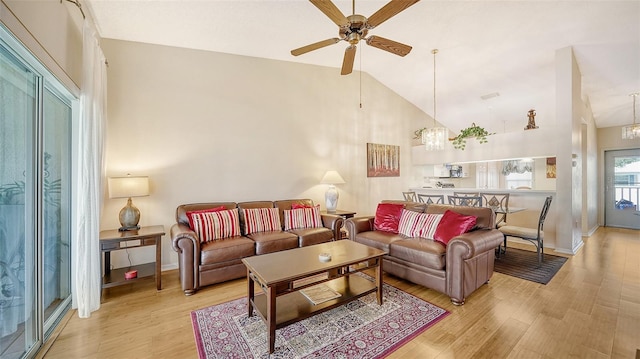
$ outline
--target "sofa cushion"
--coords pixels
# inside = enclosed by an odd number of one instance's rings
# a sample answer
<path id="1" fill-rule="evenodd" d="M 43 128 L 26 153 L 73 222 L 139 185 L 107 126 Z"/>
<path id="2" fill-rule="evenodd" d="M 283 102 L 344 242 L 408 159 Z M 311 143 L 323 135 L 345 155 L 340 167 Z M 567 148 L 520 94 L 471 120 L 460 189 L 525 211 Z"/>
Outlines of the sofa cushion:
<path id="1" fill-rule="evenodd" d="M 491 229 L 495 228 L 495 213 L 490 207 L 471 207 L 459 206 L 455 207 L 450 205 L 438 204 L 431 204 L 426 207 L 425 213 L 438 214 L 443 214 L 447 210 L 452 210 L 462 215 L 475 216 L 476 218 L 476 222 L 475 229 Z"/>
<path id="2" fill-rule="evenodd" d="M 389 245 L 393 242 L 404 238 L 400 235 L 389 232 L 379 231 L 365 231 L 357 234 L 353 240 L 359 243 L 366 245 L 370 247 L 377 248 L 386 252 L 389 253 Z"/>
<path id="3" fill-rule="evenodd" d="M 285 230 L 288 230 L 300 228 L 313 228 L 322 227 L 322 221 L 320 216 L 320 212 L 319 205 L 315 207 L 306 207 L 289 210 L 284 210 L 284 226 Z"/>
<path id="4" fill-rule="evenodd" d="M 398 233 L 398 227 L 400 219 L 402 209 L 404 208 L 404 204 L 388 203 L 381 203 L 378 204 L 374 221 L 374 229 L 376 230 L 388 232 L 393 233 Z"/>
<path id="5" fill-rule="evenodd" d="M 403 209 L 401 214 L 400 221 L 398 228 L 398 232 L 408 237 L 419 237 L 433 239 L 437 227 L 443 215 L 435 214 L 431 214 L 419 213 L 414 211 Z"/>
<path id="6" fill-rule="evenodd" d="M 317 228 L 302 228 L 289 230 L 288 232 L 293 233 L 297 235 L 299 239 L 298 246 L 301 247 L 323 243 L 331 241 L 333 238 L 333 231 L 325 227 L 321 227 Z"/>
<path id="7" fill-rule="evenodd" d="M 446 248 L 443 244 L 430 239 L 420 238 L 410 238 L 408 239 L 394 241 L 389 248 L 389 255 L 415 264 L 434 269 L 445 269 Z"/>
<path id="8" fill-rule="evenodd" d="M 446 210 L 434 234 L 434 239 L 446 245 L 453 238 L 459 235 L 467 232 L 474 228 L 476 224 L 476 217 L 464 215 L 450 210 Z"/>
<path id="9" fill-rule="evenodd" d="M 274 231 L 281 230 L 278 208 L 258 208 L 242 209 L 244 217 L 245 228 L 245 234 L 248 235 L 257 232 Z"/>
<path id="10" fill-rule="evenodd" d="M 217 263 L 220 263 L 252 256 L 255 254 L 255 242 L 248 238 L 240 236 L 231 237 L 221 241 L 214 241 L 203 244 L 200 248 L 200 265 L 205 265 Z"/>
<path id="11" fill-rule="evenodd" d="M 190 212 L 189 219 L 191 223 L 191 228 L 198 236 L 201 242 L 207 242 L 241 235 L 237 208 L 232 210 L 200 211 L 196 211 Z"/>
<path id="12" fill-rule="evenodd" d="M 296 248 L 298 247 L 298 236 L 292 233 L 281 231 L 268 231 L 264 232 L 256 232 L 247 236 L 255 242 L 255 253 L 258 255 Z"/>

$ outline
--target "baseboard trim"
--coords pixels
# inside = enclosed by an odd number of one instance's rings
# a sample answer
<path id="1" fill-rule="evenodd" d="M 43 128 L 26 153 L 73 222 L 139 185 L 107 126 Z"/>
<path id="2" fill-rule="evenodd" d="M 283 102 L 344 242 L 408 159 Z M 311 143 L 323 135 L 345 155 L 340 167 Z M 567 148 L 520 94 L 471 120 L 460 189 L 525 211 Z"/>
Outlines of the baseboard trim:
<path id="1" fill-rule="evenodd" d="M 178 264 L 166 264 L 161 266 L 161 271 L 166 271 L 178 269 Z"/>

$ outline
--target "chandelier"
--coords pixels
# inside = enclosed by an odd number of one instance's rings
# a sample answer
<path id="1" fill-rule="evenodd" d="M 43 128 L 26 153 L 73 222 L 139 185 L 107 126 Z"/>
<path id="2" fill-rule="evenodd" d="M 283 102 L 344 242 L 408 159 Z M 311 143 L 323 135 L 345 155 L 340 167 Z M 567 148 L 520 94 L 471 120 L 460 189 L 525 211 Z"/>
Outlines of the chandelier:
<path id="1" fill-rule="evenodd" d="M 426 129 L 422 132 L 422 143 L 424 144 L 427 151 L 435 151 L 444 150 L 448 134 L 448 130 L 443 127 L 436 127 L 436 62 L 435 58 L 438 50 L 433 48 L 432 53 L 434 56 L 433 67 L 434 71 L 433 78 L 433 119 L 434 125 L 432 128 Z"/>
<path id="2" fill-rule="evenodd" d="M 633 125 L 622 126 L 622 139 L 631 139 L 640 138 L 640 124 L 636 123 L 636 98 L 640 93 L 633 93 L 629 95 L 633 97 Z"/>

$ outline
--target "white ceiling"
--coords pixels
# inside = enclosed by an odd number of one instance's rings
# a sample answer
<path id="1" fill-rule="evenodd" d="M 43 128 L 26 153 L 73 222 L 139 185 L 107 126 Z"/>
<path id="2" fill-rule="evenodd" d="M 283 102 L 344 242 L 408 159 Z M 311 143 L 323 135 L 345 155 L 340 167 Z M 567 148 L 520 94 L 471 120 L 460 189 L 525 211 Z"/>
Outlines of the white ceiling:
<path id="1" fill-rule="evenodd" d="M 429 114 L 433 114 L 433 57 L 431 50 L 437 47 L 437 120 L 456 132 L 474 122 L 494 133 L 520 129 L 527 125 L 527 111 L 533 108 L 537 113 L 536 121 L 539 126 L 555 121 L 555 54 L 557 49 L 572 46 L 582 75 L 583 93 L 590 101 L 598 128 L 633 123 L 632 99 L 628 94 L 640 91 L 640 1 L 438 1 L 422 0 L 369 32 L 390 39 L 413 46 L 412 52 L 405 57 L 397 56 L 360 42 L 354 68 L 366 72 Z M 294 57 L 289 50 L 339 35 L 337 26 L 307 0 L 226 0 L 86 0 L 101 37 L 213 51 L 332 67 L 336 67 L 335 76 L 339 75 L 346 41 Z M 374 0 L 355 0 L 356 13 L 368 17 L 388 2 Z M 335 0 L 335 4 L 346 16 L 352 13 L 352 1 Z M 499 92 L 498 97 L 482 101 L 481 96 Z M 356 71 L 344 81 L 359 81 Z"/>

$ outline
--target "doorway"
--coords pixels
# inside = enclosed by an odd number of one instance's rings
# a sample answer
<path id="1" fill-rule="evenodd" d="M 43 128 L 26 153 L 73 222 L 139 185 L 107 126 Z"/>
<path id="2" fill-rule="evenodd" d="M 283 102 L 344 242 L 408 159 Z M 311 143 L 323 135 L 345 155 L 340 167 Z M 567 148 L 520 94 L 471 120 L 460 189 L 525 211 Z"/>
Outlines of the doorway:
<path id="1" fill-rule="evenodd" d="M 619 150 L 605 151 L 605 226 L 635 229 L 640 229 L 640 149 L 629 149 L 627 150 Z"/>

